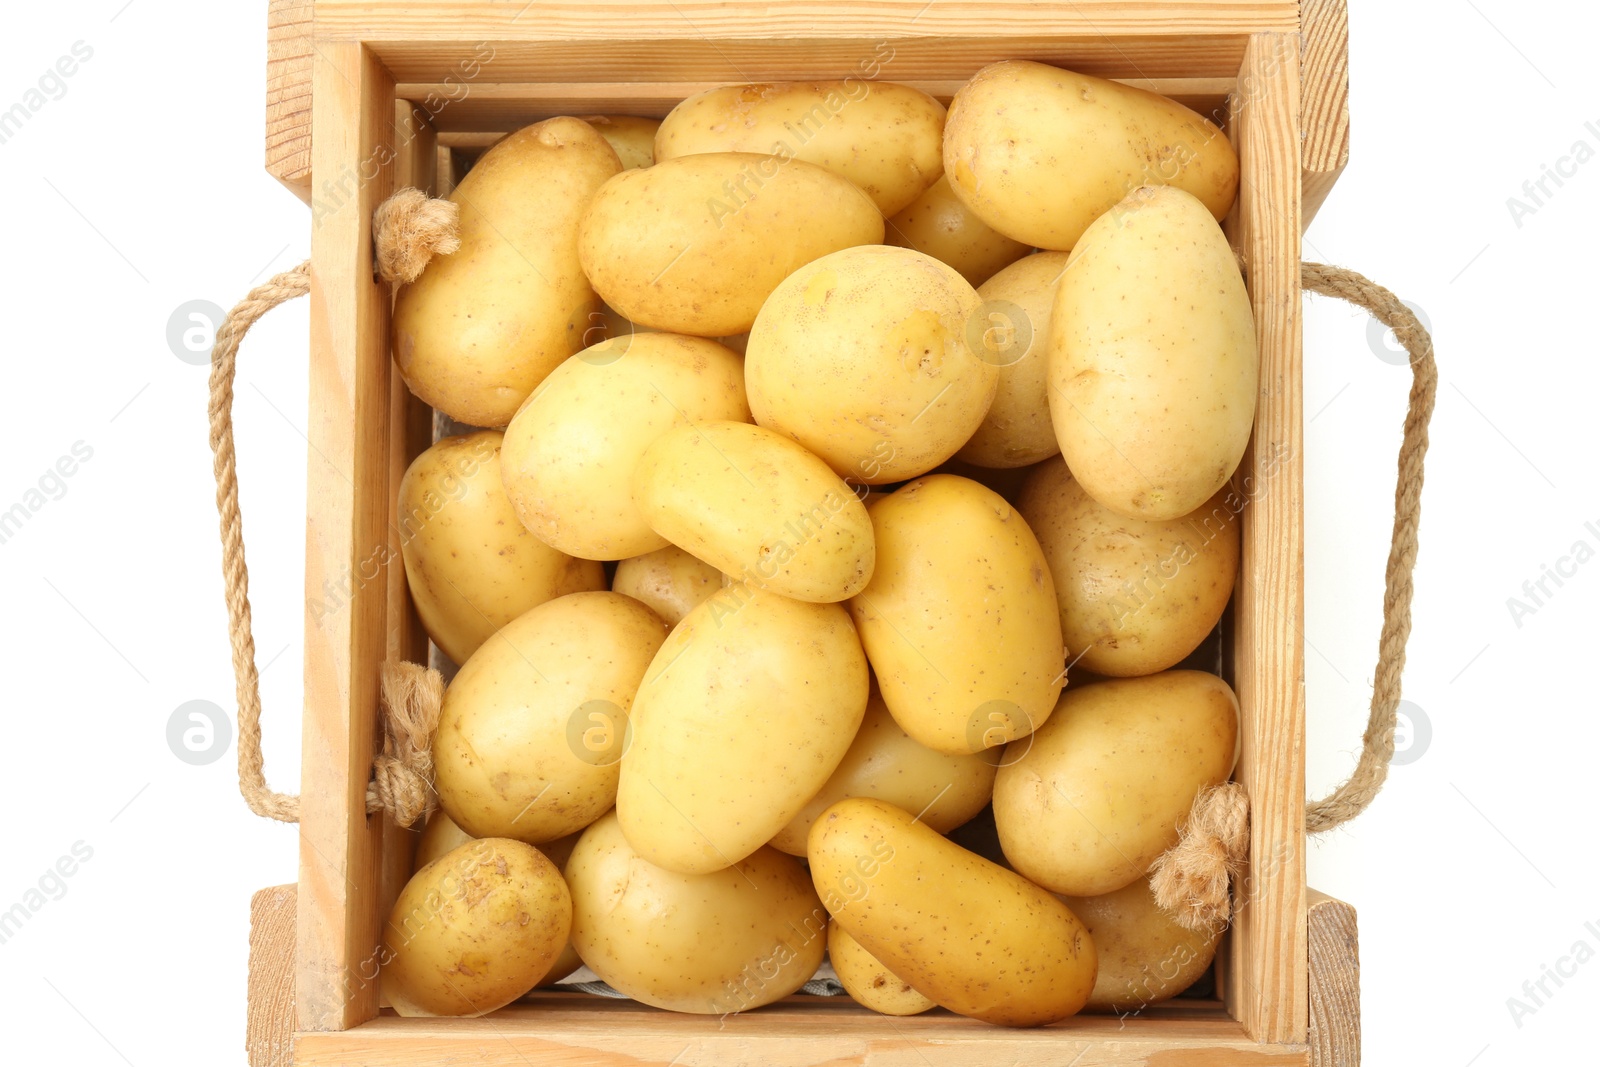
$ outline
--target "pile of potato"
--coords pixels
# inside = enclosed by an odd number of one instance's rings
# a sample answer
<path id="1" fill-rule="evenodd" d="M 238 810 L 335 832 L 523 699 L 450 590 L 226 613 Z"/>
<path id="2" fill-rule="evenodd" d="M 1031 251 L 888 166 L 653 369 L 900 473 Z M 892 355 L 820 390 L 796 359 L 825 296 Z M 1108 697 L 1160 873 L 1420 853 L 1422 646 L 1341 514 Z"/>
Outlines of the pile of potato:
<path id="1" fill-rule="evenodd" d="M 397 503 L 406 575 L 426 632 L 456 664 L 433 749 L 440 806 L 385 930 L 383 996 L 401 1014 L 481 1015 L 585 965 L 627 997 L 680 1012 L 724 1013 L 764 1006 L 797 990 L 828 956 L 851 997 L 889 1015 L 942 1008 L 1003 1025 L 1043 1025 L 1088 1007 L 1129 1012 L 1180 992 L 1210 966 L 1218 932 L 1189 933 L 1156 908 L 1146 875 L 1175 841 L 1198 791 L 1229 779 L 1236 759 L 1238 702 L 1218 676 L 1176 668 L 1216 627 L 1236 579 L 1242 498 L 1228 487 L 1253 426 L 1257 360 L 1251 311 L 1234 254 L 1218 223 L 1235 199 L 1239 161 L 1218 127 L 1164 97 L 1031 61 L 985 67 L 945 107 L 912 87 L 863 80 L 721 87 L 683 101 L 664 120 L 551 118 L 510 135 L 485 153 L 457 187 L 462 243 L 395 296 L 392 338 L 397 367 L 418 397 L 476 431 L 438 441 L 409 467 Z M 992 807 L 992 832 L 946 837 Z"/>

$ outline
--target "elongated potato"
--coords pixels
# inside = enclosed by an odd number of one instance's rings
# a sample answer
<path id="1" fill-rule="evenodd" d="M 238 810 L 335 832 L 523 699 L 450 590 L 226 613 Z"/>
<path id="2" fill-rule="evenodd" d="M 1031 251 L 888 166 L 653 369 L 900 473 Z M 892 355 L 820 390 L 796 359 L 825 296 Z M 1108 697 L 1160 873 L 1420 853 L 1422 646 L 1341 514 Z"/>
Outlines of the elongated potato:
<path id="1" fill-rule="evenodd" d="M 1073 252 L 1057 290 L 1051 324 L 1049 401 L 1053 423 L 1065 462 L 1088 494 L 1116 514 L 1156 521 L 1180 518 L 1199 508 L 1228 481 L 1243 455 L 1254 422 L 1258 355 L 1251 307 L 1230 245 L 1203 205 L 1189 194 L 1172 188 L 1141 188 L 1092 226 Z"/>
<path id="2" fill-rule="evenodd" d="M 1226 487 L 1190 516 L 1162 522 L 1125 518 L 1100 505 L 1084 491 L 1058 456 L 1033 469 L 1016 506 L 1037 536 L 1051 569 L 1060 610 L 1062 630 L 1069 656 L 1084 669 L 1104 676 L 1125 677 L 1153 674 L 1178 664 L 1205 640 L 1220 619 L 1234 588 L 1240 549 L 1239 514 L 1245 500 Z"/>
<path id="3" fill-rule="evenodd" d="M 997 232 L 972 213 L 950 187 L 948 177 L 942 177 L 886 223 L 885 244 L 912 248 L 956 269 L 973 287 L 978 287 L 1002 268 L 1028 255 L 1032 247 Z"/>
<path id="4" fill-rule="evenodd" d="M 871 522 L 860 499 L 827 465 L 791 440 L 763 427 L 733 422 L 704 422 L 663 433 L 642 455 L 634 475 L 634 503 L 651 528 L 661 536 L 738 580 L 796 599 L 814 602 L 840 602 L 860 591 L 872 576 L 875 556 Z"/>
<path id="5" fill-rule="evenodd" d="M 568 593 L 604 589 L 604 573 L 600 563 L 574 558 L 538 539 L 519 522 L 501 483 L 502 433 L 482 431 L 465 436 L 444 438 L 418 456 L 407 469 L 399 487 L 398 520 L 407 584 L 428 637 L 456 664 L 464 663 L 496 630 L 537 605 Z"/>
<path id="6" fill-rule="evenodd" d="M 1215 675 L 1180 669 L 1142 678 L 1120 679 L 1067 689 L 1051 719 L 1030 738 L 1015 742 L 1002 761 L 994 792 L 995 821 L 1004 853 L 1016 870 L 1040 886 L 1072 896 L 1093 896 L 1117 890 L 1144 876 L 1157 857 L 1175 844 L 1198 791 L 1227 780 L 1236 760 L 1238 704 L 1229 686 Z"/>
<path id="7" fill-rule="evenodd" d="M 710 340 L 665 333 L 641 333 L 605 341 L 582 351 L 554 371 L 516 415 L 506 432 L 501 468 L 505 493 L 520 520 L 538 539 L 572 555 L 595 560 L 623 559 L 665 547 L 667 540 L 652 529 L 635 504 L 632 490 L 634 473 L 647 446 L 672 427 L 709 420 L 749 421 L 741 361 L 734 353 Z"/>
<path id="8" fill-rule="evenodd" d="M 603 185 L 588 206 L 579 229 L 578 249 L 585 274 L 606 303 L 633 323 L 708 338 L 748 332 L 768 294 L 796 268 L 830 252 L 883 240 L 883 219 L 868 196 L 846 180 L 806 162 L 745 153 L 712 153 L 662 161 L 649 168 L 624 171 Z"/>
<path id="9" fill-rule="evenodd" d="M 619 115 L 607 116 L 584 116 L 583 120 L 595 128 L 607 141 L 617 154 L 624 170 L 648 167 L 654 163 L 654 141 L 660 121 L 652 118 Z"/>
<path id="10" fill-rule="evenodd" d="M 661 617 L 670 627 L 676 625 L 694 607 L 723 587 L 725 574 L 673 544 L 664 548 L 619 562 L 613 579 L 612 590 L 639 600 Z"/>
<path id="11" fill-rule="evenodd" d="M 479 837 L 510 837 L 538 845 L 581 830 L 614 804 L 629 710 L 646 668 L 665 637 L 666 625 L 641 603 L 611 592 L 575 593 L 541 605 L 506 626 L 466 662 L 447 689 L 433 746 L 436 786 L 444 810 L 466 832 Z"/>
<path id="12" fill-rule="evenodd" d="M 738 583 L 699 605 L 673 630 L 652 663 L 633 707 L 633 743 L 623 761 L 616 803 L 622 829 L 637 852 L 656 865 L 685 873 L 708 873 L 736 863 L 768 842 L 828 780 L 847 750 L 862 721 L 868 693 L 867 663 L 846 611 L 839 604 L 805 604 Z"/>
<path id="13" fill-rule="evenodd" d="M 951 1011 L 1004 1025 L 1033 1026 L 1058 1021 L 1080 1011 L 1095 984 L 1096 946 L 1084 926 L 1064 903 L 1020 876 L 962 849 L 899 808 L 878 800 L 851 797 L 827 808 L 811 830 L 808 851 L 813 882 L 834 923 L 844 928 L 863 948 L 916 990 Z"/>
<path id="14" fill-rule="evenodd" d="M 963 755 L 1000 745 L 1040 728 L 1051 714 L 1066 677 L 1053 583 L 1038 543 L 1024 521 L 1002 498 L 977 483 L 952 475 L 931 475 L 912 482 L 872 505 L 870 512 L 879 555 L 872 580 L 849 604 L 884 699 L 896 722 L 917 742 L 941 752 Z"/>
<path id="15" fill-rule="evenodd" d="M 1237 191 L 1239 164 L 1233 147 L 1217 126 L 1182 105 L 1147 91 L 1029 61 L 1010 60 L 985 66 L 955 95 L 950 108 L 944 144 L 945 171 L 955 193 L 987 224 L 1009 237 L 1043 249 L 1070 251 L 1091 223 L 1140 185 L 1171 185 L 1197 196 L 1218 221 L 1228 213 Z"/>
<path id="16" fill-rule="evenodd" d="M 847 994 L 858 1003 L 880 1013 L 895 1016 L 908 1016 L 931 1010 L 936 1004 L 896 976 L 864 948 L 839 923 L 830 923 L 827 936 L 829 959 Z"/>
<path id="17" fill-rule="evenodd" d="M 572 939 L 586 964 L 614 988 L 643 1003 L 680 1012 L 724 1014 L 760 1007 L 795 992 L 813 975 L 826 947 L 827 915 L 798 860 L 763 847 L 730 868 L 703 874 L 677 874 L 650 863 L 631 847 L 612 812 L 585 831 L 565 868 L 573 899 Z"/>
<path id="18" fill-rule="evenodd" d="M 952 755 L 935 751 L 913 740 L 896 722 L 876 692 L 869 697 L 866 714 L 853 742 L 833 774 L 797 815 L 771 841 L 772 846 L 793 855 L 804 856 L 809 829 L 823 810 L 845 797 L 868 797 L 881 799 L 919 816 L 922 822 L 943 834 L 973 818 L 990 800 L 1000 750 L 995 749 L 968 755 Z"/>
<path id="19" fill-rule="evenodd" d="M 1223 926 L 1194 932 L 1179 925 L 1157 906 L 1147 878 L 1138 879 L 1120 890 L 1094 897 L 1068 897 L 1063 899 L 1091 932 L 1098 952 L 1099 970 L 1095 987 L 1086 1006 L 1088 1010 L 1131 1013 L 1172 998 L 1195 982 L 1211 966 Z"/>
<path id="20" fill-rule="evenodd" d="M 421 400 L 470 426 L 503 427 L 534 388 L 567 357 L 584 346 L 583 334 L 600 304 L 578 261 L 578 220 L 601 185 L 622 168 L 616 154 L 593 126 L 566 116 L 528 126 L 498 143 L 480 158 L 449 197 L 460 206 L 460 250 L 435 257 L 416 281 L 399 289 L 393 309 L 392 347 L 395 361 L 408 386 Z"/>
<path id="21" fill-rule="evenodd" d="M 942 140 L 946 108 L 917 88 L 886 82 L 849 78 L 831 82 L 792 82 L 734 85 L 707 90 L 679 102 L 661 123 L 654 149 L 658 160 L 715 152 L 761 153 L 815 164 L 851 182 L 866 192 L 885 216 L 895 215 L 942 174 Z"/>

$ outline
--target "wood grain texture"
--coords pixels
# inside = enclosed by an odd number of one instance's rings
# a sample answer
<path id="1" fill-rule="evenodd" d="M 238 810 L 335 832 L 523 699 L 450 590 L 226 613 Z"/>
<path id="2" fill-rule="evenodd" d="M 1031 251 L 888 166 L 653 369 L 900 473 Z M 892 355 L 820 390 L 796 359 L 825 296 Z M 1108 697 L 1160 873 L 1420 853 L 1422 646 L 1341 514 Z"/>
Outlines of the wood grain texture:
<path id="1" fill-rule="evenodd" d="M 1306 1033 L 1306 986 L 1304 762 L 1302 399 L 1297 38 L 1284 33 L 1253 36 L 1240 74 L 1229 127 L 1241 159 L 1241 191 L 1227 229 L 1243 258 L 1246 282 L 1255 317 L 1260 371 L 1254 436 L 1234 480 L 1247 502 L 1242 512 L 1242 548 L 1235 599 L 1234 682 L 1241 709 L 1241 756 L 1236 776 L 1251 798 L 1251 849 L 1229 945 L 1227 1000 L 1232 1013 L 1256 1039 L 1269 1042 L 1304 1042 Z"/>
<path id="2" fill-rule="evenodd" d="M 1303 0 L 1301 7 L 1301 39 L 1302 225 L 1307 227 L 1333 187 L 1349 160 L 1349 30 L 1346 0 Z"/>
<path id="3" fill-rule="evenodd" d="M 1312 1067 L 1359 1067 L 1361 1049 L 1359 960 L 1356 910 L 1350 905 L 1315 890 L 1307 890 L 1307 916 L 1309 1004 L 1309 1037 Z"/>
<path id="4" fill-rule="evenodd" d="M 248 1067 L 289 1067 L 292 1061 L 292 1044 L 294 1033 L 294 959 L 296 916 L 296 886 L 292 884 L 259 890 L 251 899 L 247 992 L 246 1047 Z"/>
<path id="5" fill-rule="evenodd" d="M 309 204 L 311 180 L 311 116 L 312 84 L 311 75 L 313 0 L 268 0 L 266 85 L 265 162 L 267 171 Z"/>

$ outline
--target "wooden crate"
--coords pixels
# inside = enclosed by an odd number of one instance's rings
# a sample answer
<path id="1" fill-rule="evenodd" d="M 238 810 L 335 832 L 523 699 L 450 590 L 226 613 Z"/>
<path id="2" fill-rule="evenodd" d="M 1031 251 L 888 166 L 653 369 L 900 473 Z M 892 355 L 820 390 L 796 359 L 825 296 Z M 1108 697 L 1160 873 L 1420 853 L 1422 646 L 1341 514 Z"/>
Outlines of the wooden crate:
<path id="1" fill-rule="evenodd" d="M 597 1064 L 1162 1064 L 1353 1064 L 1354 913 L 1322 897 L 1309 912 L 1305 876 L 1302 627 L 1300 233 L 1346 159 L 1344 0 L 931 0 L 772 0 L 764 4 L 656 0 L 525 3 L 521 0 L 271 0 L 267 167 L 313 207 L 307 562 L 308 602 L 343 586 L 349 604 L 307 622 L 299 884 L 257 894 L 252 942 L 250 1043 L 252 1064 L 592 1063 Z M 413 835 L 363 811 L 377 717 L 377 666 L 386 655 L 423 660 L 427 643 L 408 601 L 391 514 L 407 462 L 430 442 L 431 412 L 409 394 L 389 360 L 388 288 L 372 277 L 371 211 L 400 185 L 448 190 L 465 158 L 500 134 L 552 113 L 664 113 L 681 97 L 718 83 L 859 75 L 876 56 L 879 77 L 920 87 L 945 100 L 981 65 L 1003 58 L 1029 58 L 1148 87 L 1220 116 L 1242 159 L 1241 195 L 1226 228 L 1243 258 L 1261 349 L 1260 397 L 1254 439 L 1240 472 L 1252 501 L 1243 513 L 1243 555 L 1235 600 L 1232 673 L 1243 711 L 1239 778 L 1251 795 L 1254 833 L 1238 918 L 1219 958 L 1219 1000 L 1178 1002 L 1128 1019 L 1082 1016 L 1042 1030 L 1010 1031 L 943 1013 L 892 1020 L 838 999 L 797 997 L 758 1012 L 722 1019 L 671 1014 L 626 1001 L 544 994 L 478 1020 L 414 1020 L 379 1011 L 375 973 L 380 923 L 409 870 Z"/>

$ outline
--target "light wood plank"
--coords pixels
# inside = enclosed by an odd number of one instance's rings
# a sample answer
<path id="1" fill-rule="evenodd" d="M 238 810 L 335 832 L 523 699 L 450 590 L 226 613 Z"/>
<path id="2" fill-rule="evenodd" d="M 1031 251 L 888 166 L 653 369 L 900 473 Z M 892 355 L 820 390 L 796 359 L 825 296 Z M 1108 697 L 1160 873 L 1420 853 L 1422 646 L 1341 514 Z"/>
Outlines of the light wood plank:
<path id="1" fill-rule="evenodd" d="M 1307 890 L 1309 1013 L 1309 1037 L 1312 1067 L 1359 1067 L 1361 1051 L 1359 959 L 1356 910 L 1350 905 L 1315 890 Z"/>
<path id="2" fill-rule="evenodd" d="M 309 203 L 311 180 L 311 75 L 313 0 L 268 0 L 265 138 L 265 169 L 303 200 Z"/>
<path id="3" fill-rule="evenodd" d="M 1349 160 L 1349 127 L 1348 14 L 1346 0 L 1303 0 L 1301 7 L 1302 32 L 1301 81 L 1302 177 L 1302 226 L 1307 227 L 1333 187 Z"/>
<path id="4" fill-rule="evenodd" d="M 253 895 L 251 903 L 247 988 L 246 1048 L 248 1067 L 287 1067 L 291 1064 L 294 1029 L 294 960 L 296 917 L 296 885 L 290 884 L 261 890 Z"/>

